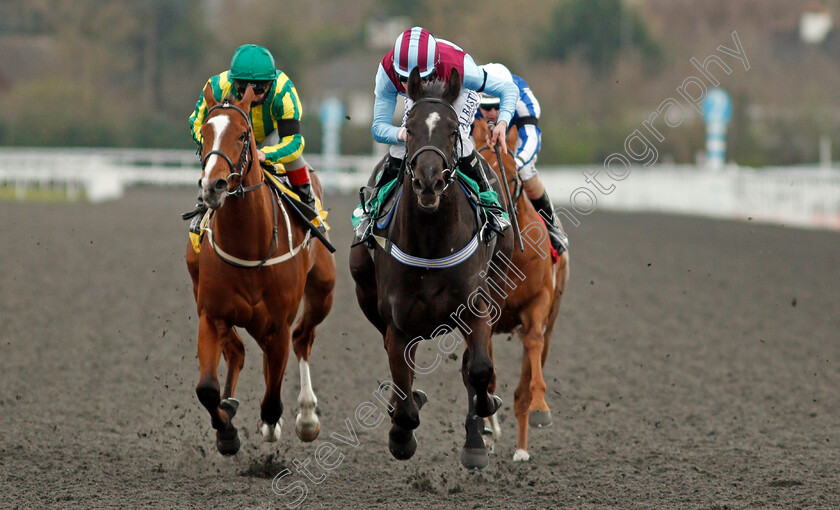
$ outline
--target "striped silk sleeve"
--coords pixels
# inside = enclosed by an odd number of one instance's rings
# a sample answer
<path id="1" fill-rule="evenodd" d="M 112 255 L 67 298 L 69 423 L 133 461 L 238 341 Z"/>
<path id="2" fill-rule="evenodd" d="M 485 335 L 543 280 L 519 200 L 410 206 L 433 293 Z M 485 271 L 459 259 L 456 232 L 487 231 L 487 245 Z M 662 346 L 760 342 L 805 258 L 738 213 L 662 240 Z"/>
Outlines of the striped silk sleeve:
<path id="1" fill-rule="evenodd" d="M 298 94 L 292 82 L 284 73 L 280 73 L 275 84 L 275 94 L 271 106 L 272 123 L 280 136 L 280 140 L 278 144 L 261 148 L 268 162 L 273 164 L 290 162 L 300 157 L 306 144 L 300 130 L 300 122 L 302 114 L 302 108 Z"/>

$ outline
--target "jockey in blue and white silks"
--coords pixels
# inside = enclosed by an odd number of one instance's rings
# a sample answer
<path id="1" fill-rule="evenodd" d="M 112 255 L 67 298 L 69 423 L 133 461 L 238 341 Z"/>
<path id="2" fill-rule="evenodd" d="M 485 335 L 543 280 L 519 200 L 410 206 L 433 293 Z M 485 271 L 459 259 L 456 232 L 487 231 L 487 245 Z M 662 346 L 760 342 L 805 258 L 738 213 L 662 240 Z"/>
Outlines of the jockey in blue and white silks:
<path id="1" fill-rule="evenodd" d="M 514 83 L 519 88 L 519 94 L 511 124 L 517 128 L 518 139 L 516 143 L 514 160 L 526 194 L 534 207 L 545 219 L 553 247 L 560 253 L 567 247 L 567 239 L 560 226 L 549 197 L 536 168 L 537 155 L 541 147 L 541 131 L 538 124 L 541 111 L 539 102 L 524 79 L 511 73 L 503 64 L 491 63 L 479 67 L 485 72 L 502 80 Z M 476 118 L 497 122 L 501 115 L 499 98 L 482 93 L 479 110 L 476 114 Z"/>

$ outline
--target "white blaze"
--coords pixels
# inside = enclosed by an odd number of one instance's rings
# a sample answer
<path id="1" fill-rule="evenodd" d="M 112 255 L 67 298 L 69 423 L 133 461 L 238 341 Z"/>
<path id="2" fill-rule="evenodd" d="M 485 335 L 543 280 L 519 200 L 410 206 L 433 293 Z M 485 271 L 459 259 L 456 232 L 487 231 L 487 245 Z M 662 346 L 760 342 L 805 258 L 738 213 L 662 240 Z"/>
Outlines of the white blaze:
<path id="1" fill-rule="evenodd" d="M 214 140 L 212 150 L 219 150 L 223 134 L 230 123 L 230 120 L 228 116 L 217 116 L 205 122 L 212 127 L 213 137 Z M 205 163 L 205 168 L 212 168 L 218 158 L 218 155 L 212 154 Z M 209 188 L 209 176 L 206 172 L 202 180 L 202 188 Z"/>
<path id="2" fill-rule="evenodd" d="M 429 130 L 429 136 L 431 137 L 433 131 L 440 119 L 440 115 L 436 112 L 432 112 L 427 118 L 425 122 Z"/>

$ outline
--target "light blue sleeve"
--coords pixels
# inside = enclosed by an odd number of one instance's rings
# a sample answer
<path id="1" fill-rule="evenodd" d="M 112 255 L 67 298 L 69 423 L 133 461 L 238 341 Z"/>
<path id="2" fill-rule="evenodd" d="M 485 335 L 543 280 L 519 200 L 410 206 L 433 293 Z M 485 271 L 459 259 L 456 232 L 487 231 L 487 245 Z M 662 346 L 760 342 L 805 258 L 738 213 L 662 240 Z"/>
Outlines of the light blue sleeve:
<path id="1" fill-rule="evenodd" d="M 483 92 L 496 97 L 500 97 L 500 108 L 499 121 L 505 121 L 509 127 L 511 122 L 519 96 L 519 89 L 512 81 L 504 81 L 488 73 L 485 83 L 484 72 L 476 64 L 470 55 L 466 55 L 464 61 L 464 87 L 478 91 L 484 83 Z"/>
<path id="2" fill-rule="evenodd" d="M 398 92 L 380 63 L 376 76 L 374 93 L 375 93 L 373 120 L 371 131 L 373 137 L 376 142 L 389 144 L 391 145 L 404 144 L 404 142 L 398 140 L 397 137 L 399 131 L 399 127 L 393 125 L 392 121 L 396 106 Z"/>

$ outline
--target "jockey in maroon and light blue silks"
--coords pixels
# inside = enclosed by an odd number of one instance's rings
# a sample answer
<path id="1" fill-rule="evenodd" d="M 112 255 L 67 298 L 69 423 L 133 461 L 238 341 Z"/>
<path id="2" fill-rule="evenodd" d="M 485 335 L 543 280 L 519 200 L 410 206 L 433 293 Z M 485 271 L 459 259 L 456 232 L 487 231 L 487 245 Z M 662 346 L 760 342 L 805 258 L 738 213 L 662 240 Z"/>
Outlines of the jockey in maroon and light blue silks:
<path id="1" fill-rule="evenodd" d="M 493 132 L 492 143 L 501 143 L 503 151 L 507 150 L 505 138 L 506 129 L 513 115 L 518 93 L 517 87 L 511 82 L 505 82 L 480 70 L 471 56 L 451 42 L 436 39 L 422 27 L 414 27 L 398 35 L 393 49 L 386 54 L 378 67 L 375 82 L 375 97 L 372 130 L 373 138 L 378 142 L 391 145 L 389 158 L 383 168 L 383 174 L 377 183 L 379 187 L 396 178 L 405 158 L 406 120 L 414 101 L 407 97 L 406 85 L 409 75 L 417 67 L 422 80 L 448 80 L 453 70 L 457 70 L 462 80 L 462 90 L 453 105 L 459 116 L 461 143 L 456 146 L 459 170 L 478 183 L 482 200 L 487 205 L 499 206 L 498 198 L 495 194 L 474 151 L 474 145 L 470 135 L 471 127 L 479 102 L 479 93 L 484 91 L 501 99 L 502 113 L 497 127 Z M 488 228 L 482 230 L 482 238 L 488 243 L 496 231 L 500 232 L 510 226 L 508 218 L 500 209 L 484 208 Z M 405 96 L 405 113 L 401 126 L 394 126 L 391 122 L 399 95 Z M 369 234 L 371 222 L 365 214 L 360 220 L 356 229 L 357 238 L 361 239 Z"/>
<path id="2" fill-rule="evenodd" d="M 241 98 L 249 85 L 255 90 L 250 113 L 255 140 L 258 144 L 258 155 L 261 161 L 274 165 L 279 163 L 283 165 L 293 189 L 305 203 L 314 206 L 314 202 L 307 165 L 302 155 L 305 143 L 300 131 L 300 121 L 302 113 L 301 103 L 293 83 L 285 73 L 276 69 L 273 57 L 266 48 L 251 44 L 238 47 L 233 56 L 230 69 L 210 78 L 207 83 L 211 85 L 215 99 L 220 102 L 226 97 Z M 206 115 L 206 104 L 202 93 L 197 101 L 195 110 L 189 119 L 193 140 L 201 147 L 201 127 Z"/>

